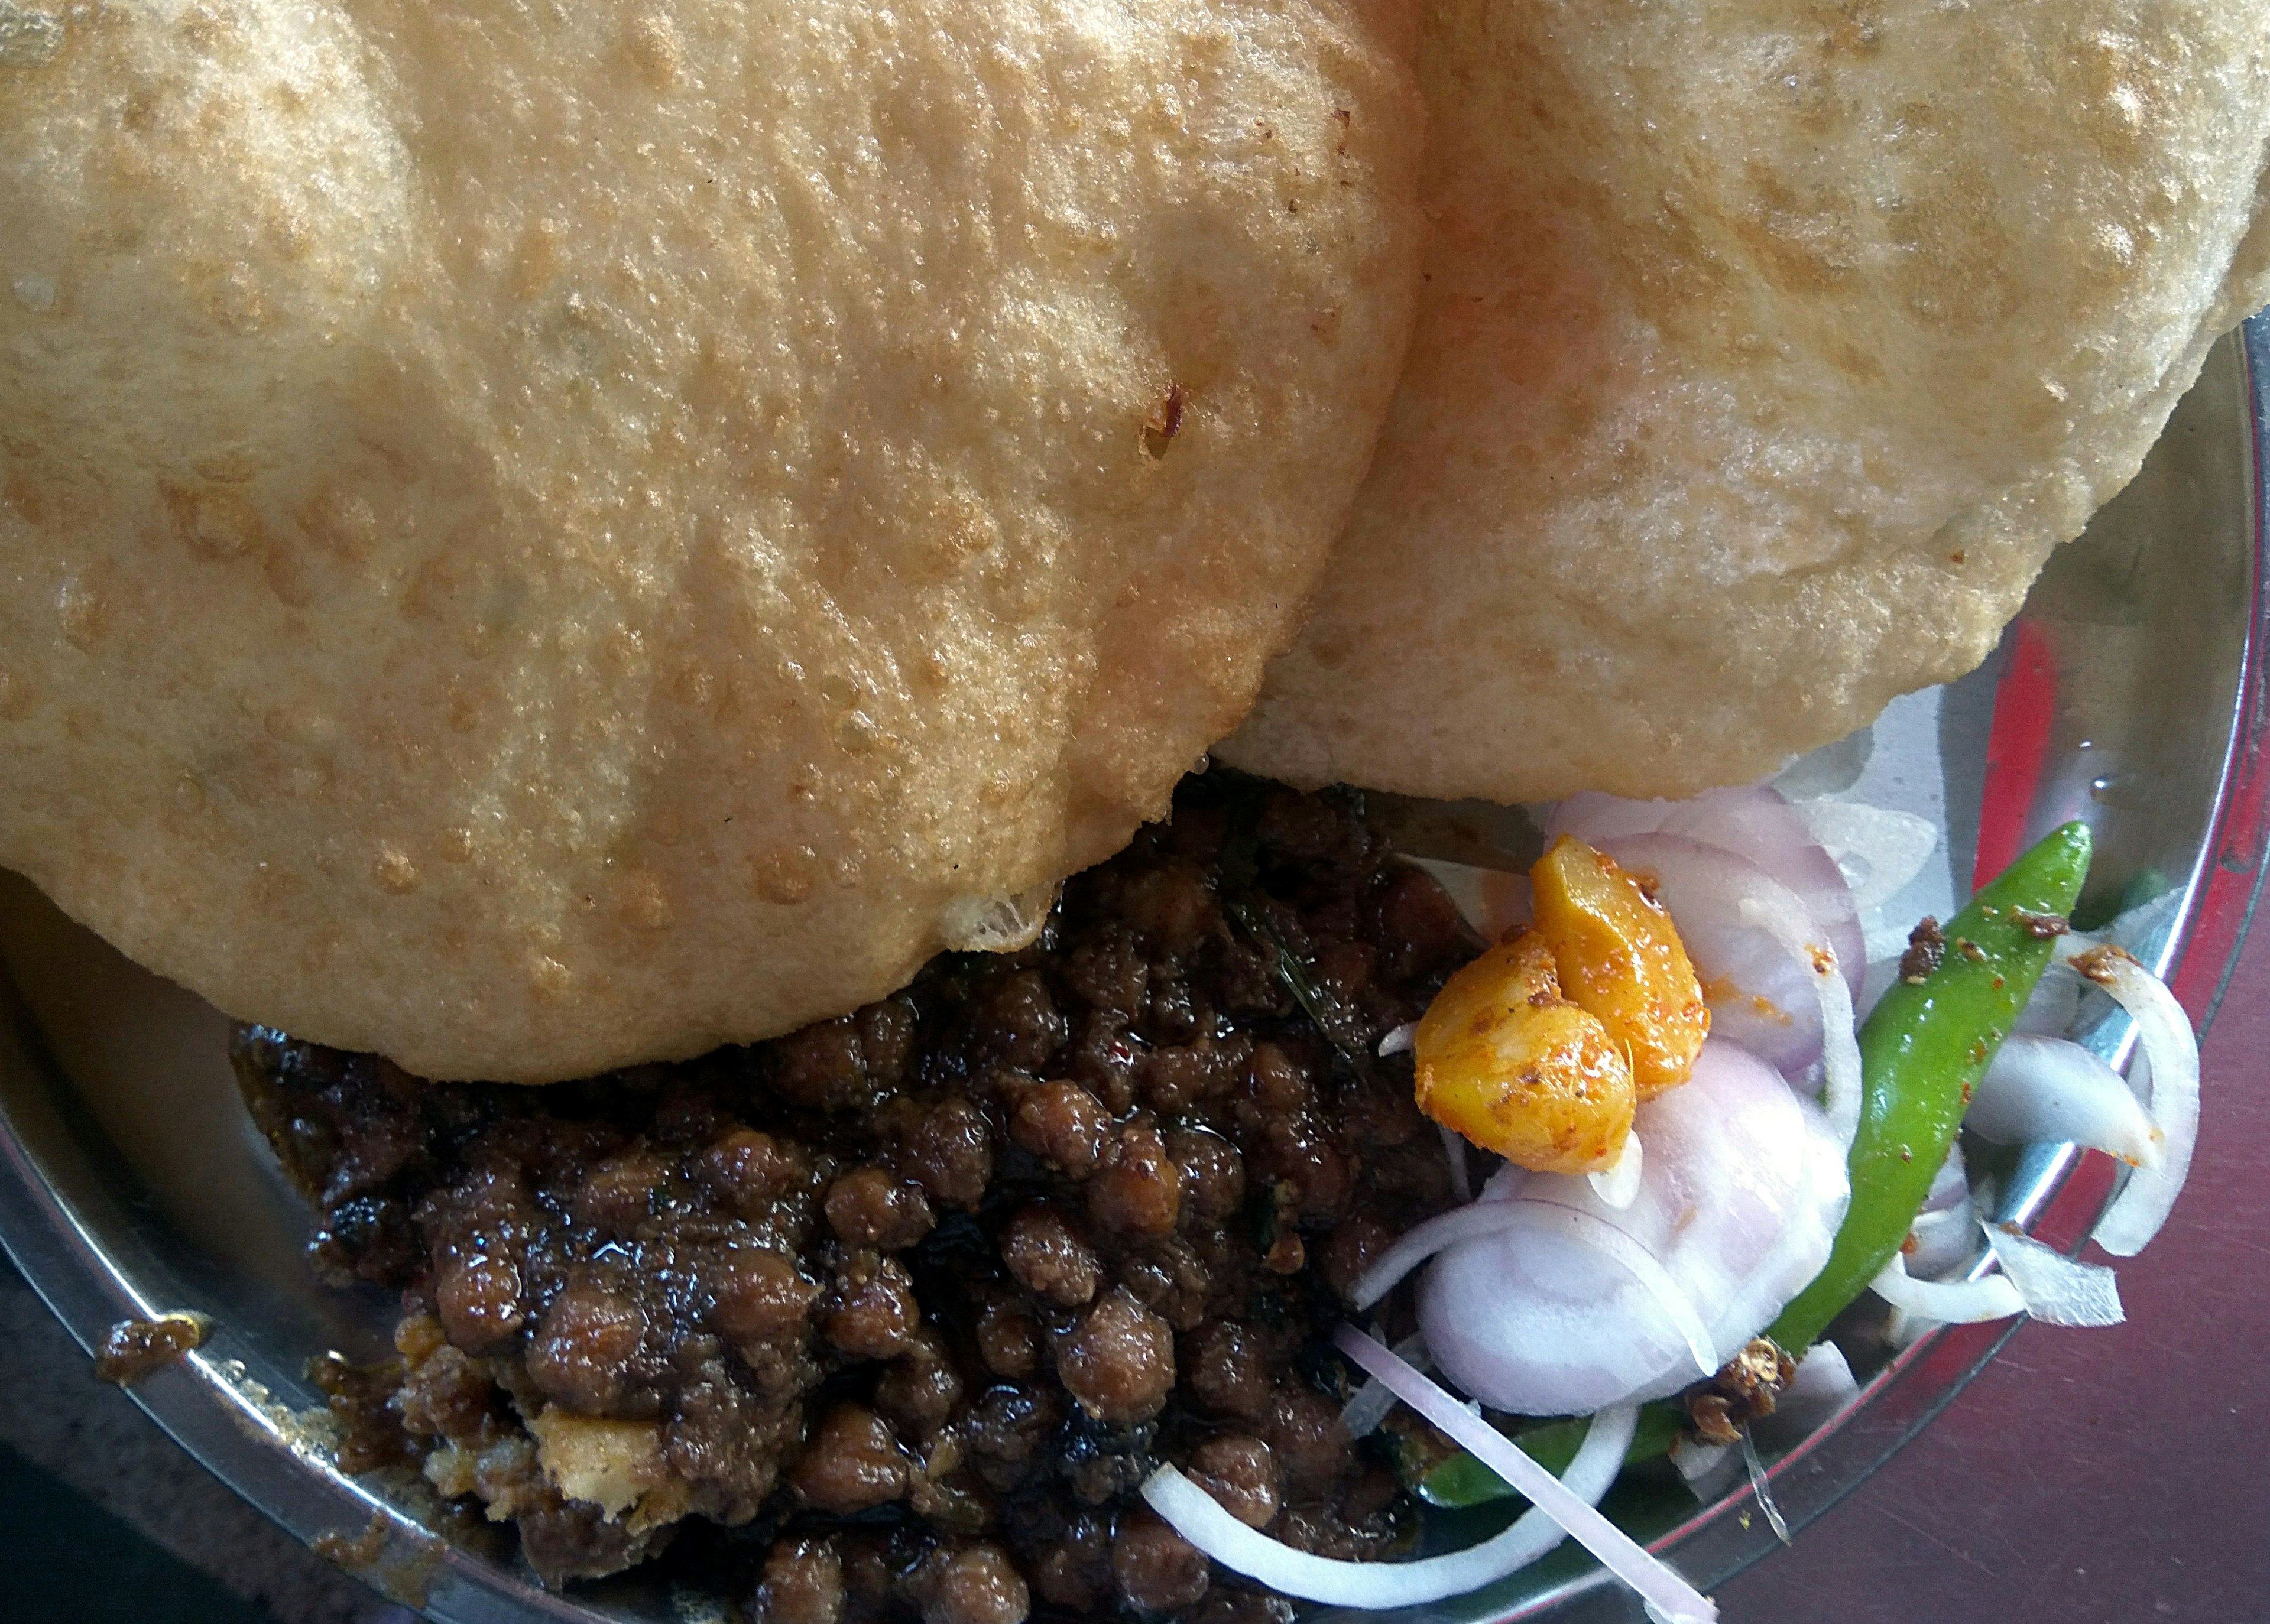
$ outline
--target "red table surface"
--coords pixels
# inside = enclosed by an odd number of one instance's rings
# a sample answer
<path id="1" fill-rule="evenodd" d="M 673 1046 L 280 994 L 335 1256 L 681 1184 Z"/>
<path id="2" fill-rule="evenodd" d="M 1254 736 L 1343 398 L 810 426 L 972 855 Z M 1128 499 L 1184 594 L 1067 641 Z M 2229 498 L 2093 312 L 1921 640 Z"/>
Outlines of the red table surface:
<path id="1" fill-rule="evenodd" d="M 2188 1186 L 2168 1225 L 2142 1256 L 2118 1264 L 2127 1324 L 2104 1331 L 2027 1325 L 1940 1418 L 1854 1494 L 1799 1536 L 1795 1544 L 1718 1591 L 1727 1624 L 2139 1624 L 2162 1620 L 2238 1624 L 2270 1617 L 2270 1204 L 2264 1200 L 2270 1124 L 2270 916 L 2257 921 L 2203 1049 L 2202 1137 Z"/>

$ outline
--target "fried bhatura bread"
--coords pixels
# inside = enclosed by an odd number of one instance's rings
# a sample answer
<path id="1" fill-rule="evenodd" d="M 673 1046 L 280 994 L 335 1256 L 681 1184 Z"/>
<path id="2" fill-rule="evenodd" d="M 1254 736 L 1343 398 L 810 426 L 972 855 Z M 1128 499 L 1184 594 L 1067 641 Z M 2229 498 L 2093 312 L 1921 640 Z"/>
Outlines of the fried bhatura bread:
<path id="1" fill-rule="evenodd" d="M 1666 797 L 1756 778 L 1868 721 L 1892 695 L 1967 671 L 1988 652 L 2048 553 L 2133 475 L 2215 335 L 2270 297 L 2270 237 L 2260 182 L 2270 105 L 2270 6 L 2262 0 L 2037 0 L 1954 5 L 1936 0 L 1436 0 L 1427 19 L 1420 72 L 1432 121 L 1423 182 L 1431 227 L 1413 352 L 1369 480 L 1301 642 L 1275 664 L 1257 708 L 1220 756 L 1304 785 L 1339 780 L 1428 796 L 1542 800 L 1582 789 Z"/>
<path id="2" fill-rule="evenodd" d="M 1370 0 L 1195 0 L 1171 7 L 1001 0 L 685 0 L 566 9 L 397 0 L 78 5 L 7 35 L 0 87 L 0 856 L 125 950 L 236 1014 L 445 1078 L 555 1079 L 779 1032 L 885 994 L 942 945 L 998 945 L 1034 928 L 1052 881 L 1115 850 L 1247 706 L 1342 523 L 1393 388 L 1416 271 L 1419 112 L 1404 13 Z"/>

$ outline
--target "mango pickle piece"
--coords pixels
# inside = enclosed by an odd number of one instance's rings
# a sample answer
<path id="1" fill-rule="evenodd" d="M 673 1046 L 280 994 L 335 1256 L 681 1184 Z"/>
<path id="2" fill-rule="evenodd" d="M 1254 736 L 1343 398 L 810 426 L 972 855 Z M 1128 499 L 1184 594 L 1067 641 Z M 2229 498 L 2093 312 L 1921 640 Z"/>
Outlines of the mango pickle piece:
<path id="1" fill-rule="evenodd" d="M 1621 1046 L 1601 1021 L 1562 997 L 1553 950 L 1538 932 L 1529 930 L 1495 948 L 1454 975 L 1434 1000 L 1414 1030 L 1415 1100 L 1424 1114 L 1475 1143 L 1533 1171 L 1576 1174 L 1604 1170 L 1615 1163 L 1629 1131 L 1636 1102 L 1632 1074 Z"/>
<path id="2" fill-rule="evenodd" d="M 1710 1029 L 1710 1012 L 1696 975 L 1669 914 L 1609 857 L 1573 836 L 1563 834 L 1532 869 L 1536 930 L 1550 945 L 1563 995 L 1601 1021 L 1613 1039 L 1627 1049 L 1637 1099 L 1643 1101 L 1686 1080 Z"/>

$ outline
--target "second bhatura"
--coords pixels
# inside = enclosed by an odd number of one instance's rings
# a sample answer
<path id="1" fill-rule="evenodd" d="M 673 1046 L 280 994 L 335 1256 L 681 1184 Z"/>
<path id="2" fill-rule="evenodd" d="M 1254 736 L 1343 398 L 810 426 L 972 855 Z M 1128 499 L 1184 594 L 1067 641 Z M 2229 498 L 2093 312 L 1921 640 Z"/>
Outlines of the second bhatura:
<path id="1" fill-rule="evenodd" d="M 2270 11 L 2257 2 L 2039 5 L 1510 4 L 1469 0 L 1429 6 L 1420 69 L 1431 118 L 1422 195 L 1429 223 L 1417 332 L 1370 473 L 1302 633 L 1222 759 L 1308 785 L 1340 781 L 1426 797 L 1536 802 L 1588 790 L 1647 797 L 1754 781 L 1868 723 L 1894 695 L 1966 673 L 1989 653 L 2050 552 L 2132 478 L 2216 337 L 2270 298 L 2270 234 L 2260 219 Z"/>

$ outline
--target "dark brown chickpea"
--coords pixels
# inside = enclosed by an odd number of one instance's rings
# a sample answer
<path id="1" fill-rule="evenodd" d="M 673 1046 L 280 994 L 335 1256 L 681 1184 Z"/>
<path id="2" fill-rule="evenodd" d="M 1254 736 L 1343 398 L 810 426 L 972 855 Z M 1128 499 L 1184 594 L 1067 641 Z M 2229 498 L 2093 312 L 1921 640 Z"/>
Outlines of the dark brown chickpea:
<path id="1" fill-rule="evenodd" d="M 859 1036 L 861 1057 L 868 1075 L 879 1087 L 897 1088 L 903 1084 L 916 1049 L 916 1026 L 913 1012 L 902 999 L 891 998 L 864 1007 L 853 1017 Z"/>
<path id="2" fill-rule="evenodd" d="M 921 1187 L 903 1181 L 886 1168 L 871 1164 L 857 1168 L 838 1177 L 828 1188 L 824 1203 L 825 1214 L 835 1233 L 847 1245 L 894 1250 L 915 1245 L 935 1227 L 935 1217 Z"/>
<path id="3" fill-rule="evenodd" d="M 1005 977 L 985 999 L 979 1014 L 980 1029 L 989 1051 L 1003 1063 L 1036 1073 L 1045 1067 L 1065 1042 L 1068 1026 L 1055 1004 L 1042 976 L 1027 970 Z"/>
<path id="4" fill-rule="evenodd" d="M 1139 1507 L 1124 1516 L 1112 1546 L 1111 1564 L 1118 1591 L 1130 1606 L 1145 1614 L 1169 1613 L 1193 1605 L 1205 1594 L 1211 1582 L 1208 1558 L 1146 1507 Z"/>
<path id="5" fill-rule="evenodd" d="M 1336 1295 L 1346 1300 L 1357 1279 L 1393 1242 L 1394 1232 L 1369 1213 L 1359 1213 L 1336 1226 L 1322 1245 L 1317 1261 L 1327 1284 Z"/>
<path id="6" fill-rule="evenodd" d="M 909 1588 L 919 1601 L 924 1624 L 1022 1624 L 1030 1613 L 1030 1597 L 1025 1580 L 1006 1552 L 989 1540 L 943 1546 L 931 1554 L 917 1568 Z"/>
<path id="7" fill-rule="evenodd" d="M 1058 1209 L 1035 1203 L 1020 1209 L 1004 1227 L 998 1244 L 1003 1261 L 1012 1276 L 1030 1293 L 1064 1308 L 1077 1307 L 1092 1300 L 1102 1279 L 1102 1267 L 1092 1247 Z"/>
<path id="8" fill-rule="evenodd" d="M 866 1074 L 861 1042 L 855 1020 L 847 1017 L 812 1025 L 777 1041 L 773 1049 L 778 1064 L 772 1080 L 775 1090 L 784 1098 L 803 1108 L 814 1110 L 848 1110 L 871 1104 L 875 1096 Z"/>
<path id="9" fill-rule="evenodd" d="M 434 1287 L 436 1313 L 451 1342 L 469 1353 L 486 1354 L 496 1350 L 518 1332 L 525 1318 L 518 1267 L 509 1259 L 476 1252 L 449 1265 L 439 1273 Z"/>
<path id="10" fill-rule="evenodd" d="M 936 1335 L 924 1330 L 914 1336 L 878 1381 L 875 1396 L 877 1409 L 915 1434 L 928 1433 L 946 1424 L 962 1398 L 963 1383 Z"/>
<path id="11" fill-rule="evenodd" d="M 645 1317 L 636 1303 L 619 1294 L 587 1286 L 565 1290 L 548 1308 L 526 1356 L 527 1372 L 545 1395 L 573 1413 L 593 1416 L 611 1413 L 626 1398 L 631 1364 L 639 1353 L 646 1329 Z"/>
<path id="12" fill-rule="evenodd" d="M 905 1173 L 923 1187 L 931 1199 L 953 1208 L 972 1212 L 980 1205 L 993 1172 L 991 1131 L 981 1110 L 968 1100 L 955 1096 L 925 1112 L 906 1150 Z"/>
<path id="13" fill-rule="evenodd" d="M 1176 1379 L 1173 1334 L 1166 1322 L 1146 1308 L 1124 1287 L 1105 1295 L 1057 1351 L 1057 1373 L 1066 1390 L 1091 1415 L 1116 1425 L 1148 1420 L 1161 1409 Z"/>
<path id="14" fill-rule="evenodd" d="M 1190 952 L 1220 919 L 1220 908 L 1201 871 L 1190 864 L 1171 861 L 1135 874 L 1122 891 L 1122 902 L 1131 925 L 1148 938 L 1154 948 L 1177 956 Z"/>
<path id="15" fill-rule="evenodd" d="M 841 1624 L 845 1610 L 844 1568 L 839 1552 L 829 1539 L 807 1538 L 778 1540 L 768 1552 L 751 1610 L 756 1624 Z"/>
<path id="16" fill-rule="evenodd" d="M 1249 1063 L 1248 1096 L 1266 1120 L 1281 1121 L 1305 1110 L 1312 1101 L 1313 1092 L 1307 1072 L 1277 1044 L 1265 1042 L 1255 1045 Z"/>
<path id="17" fill-rule="evenodd" d="M 804 1500 L 820 1510 L 844 1516 L 894 1501 L 906 1493 L 910 1463 L 886 1420 L 862 1405 L 844 1404 L 831 1409 L 816 1427 L 790 1477 L 790 1485 Z"/>
<path id="18" fill-rule="evenodd" d="M 836 1279 L 821 1307 L 820 1324 L 825 1336 L 838 1348 L 855 1358 L 880 1359 L 894 1356 L 906 1347 L 920 1320 L 909 1276 L 895 1258 L 857 1253 Z"/>
<path id="19" fill-rule="evenodd" d="M 1109 1113 L 1093 1094 L 1075 1082 L 1043 1082 L 1026 1092 L 1017 1103 L 1012 1120 L 1012 1136 L 1020 1147 L 1077 1176 L 1088 1173 L 1096 1164 L 1111 1124 Z"/>
<path id="20" fill-rule="evenodd" d="M 1031 1316 L 1018 1301 L 1008 1299 L 996 1299 L 984 1303 L 978 1313 L 973 1331 L 981 1358 L 992 1375 L 1018 1381 L 1032 1376 L 1038 1364 L 1040 1353 L 1040 1331 Z"/>
<path id="21" fill-rule="evenodd" d="M 702 1153 L 699 1164 L 703 1177 L 725 1202 L 748 1220 L 761 1220 L 771 1214 L 779 1202 L 803 1184 L 809 1170 L 803 1153 L 761 1131 L 744 1129 L 727 1133 Z"/>
<path id="22" fill-rule="evenodd" d="M 579 1221 L 607 1233 L 627 1235 L 651 1215 L 656 1197 L 668 1181 L 677 1164 L 676 1159 L 649 1148 L 623 1153 L 602 1161 L 587 1174 L 572 1198 L 571 1208 Z"/>
<path id="23" fill-rule="evenodd" d="M 1265 1526 L 1274 1517 L 1281 1501 L 1274 1460 L 1267 1445 L 1257 1438 L 1237 1434 L 1220 1434 L 1201 1442 L 1191 1459 L 1188 1476 L 1240 1521 L 1255 1529 Z"/>
<path id="24" fill-rule="evenodd" d="M 1281 1380 L 1262 1429 L 1287 1498 L 1302 1500 L 1319 1499 L 1332 1487 L 1350 1462 L 1350 1442 L 1337 1406 L 1294 1379 Z"/>
<path id="25" fill-rule="evenodd" d="M 1139 1117 L 1120 1128 L 1103 1168 L 1087 1184 L 1088 1212 L 1107 1229 L 1161 1235 L 1174 1230 L 1180 1212 L 1182 1173 L 1167 1154 L 1163 1138 L 1155 1125 Z"/>
<path id="26" fill-rule="evenodd" d="M 1182 1169 L 1181 1220 L 1184 1225 L 1217 1225 L 1234 1217 L 1243 1206 L 1248 1188 L 1244 1160 L 1234 1144 L 1219 1134 L 1201 1128 L 1178 1127 L 1167 1133 L 1166 1148 L 1169 1157 Z"/>
<path id="27" fill-rule="evenodd" d="M 1274 1396 L 1273 1377 L 1266 1348 L 1258 1335 L 1235 1320 L 1212 1321 L 1186 1339 L 1181 1361 L 1184 1384 L 1201 1407 L 1218 1415 L 1255 1421 L 1268 1414 Z"/>
<path id="28" fill-rule="evenodd" d="M 714 1299 L 708 1320 L 719 1333 L 738 1345 L 776 1345 L 801 1334 L 806 1324 L 810 1305 L 819 1288 L 805 1278 L 791 1260 L 777 1252 L 756 1248 L 732 1250 L 710 1268 L 707 1277 Z"/>
<path id="29" fill-rule="evenodd" d="M 1110 1531 L 1103 1516 L 1086 1514 L 1074 1519 L 1064 1535 L 1042 1548 L 1033 1566 L 1032 1584 L 1043 1598 L 1057 1607 L 1085 1614 L 1091 1613 L 1114 1585 L 1110 1565 Z"/>

